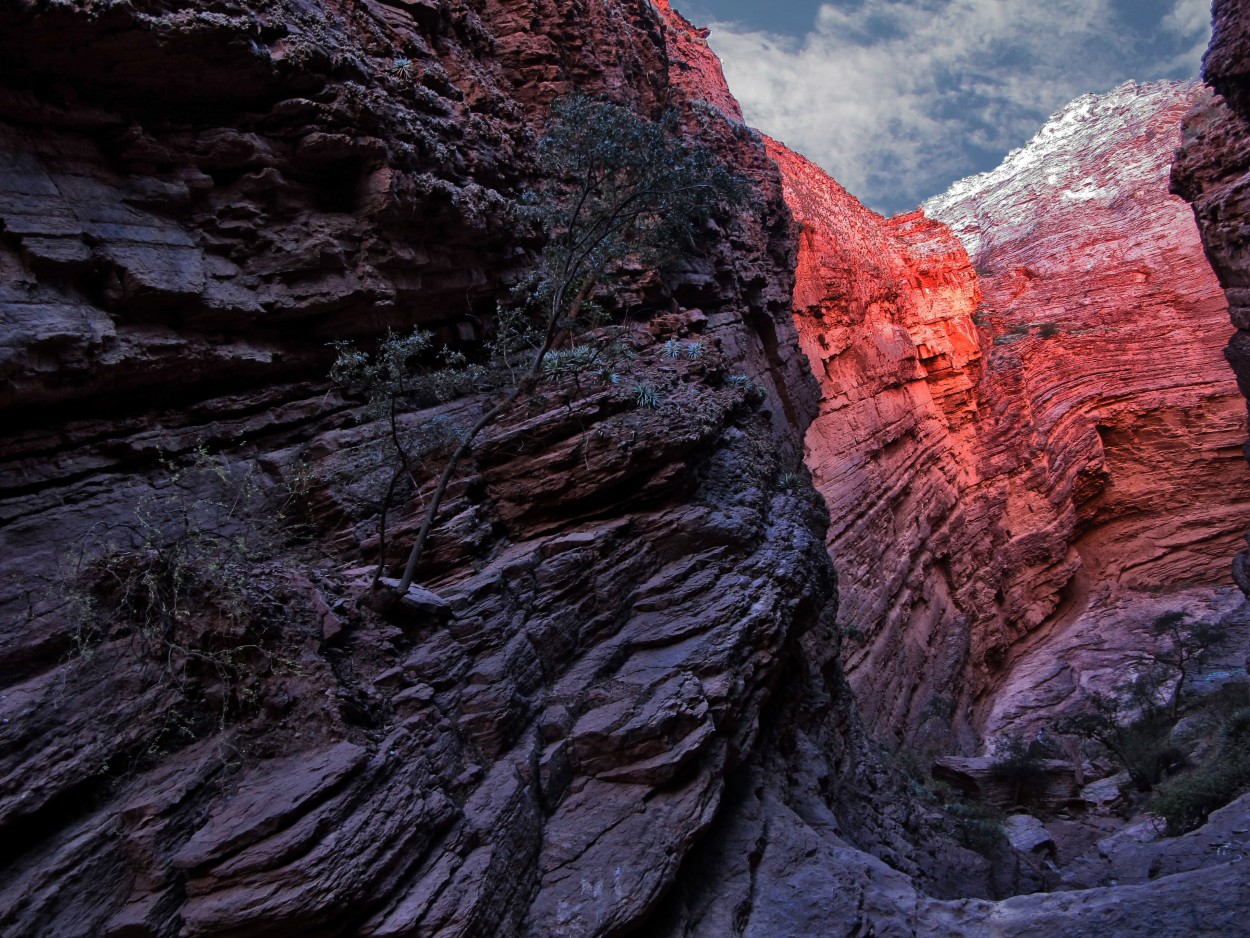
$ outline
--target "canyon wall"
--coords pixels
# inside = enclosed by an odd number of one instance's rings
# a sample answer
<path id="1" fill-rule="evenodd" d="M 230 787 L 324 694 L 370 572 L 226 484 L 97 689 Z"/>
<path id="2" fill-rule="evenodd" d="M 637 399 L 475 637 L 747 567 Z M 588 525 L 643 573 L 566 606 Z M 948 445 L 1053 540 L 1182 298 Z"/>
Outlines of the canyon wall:
<path id="1" fill-rule="evenodd" d="M 1185 119 L 1182 144 L 1176 154 L 1172 180 L 1173 190 L 1191 202 L 1208 258 L 1224 290 L 1235 332 L 1224 350 L 1244 396 L 1250 397 L 1250 232 L 1246 227 L 1250 212 L 1250 184 L 1246 183 L 1250 164 L 1250 76 L 1247 71 L 1250 43 L 1250 12 L 1244 3 L 1216 0 L 1213 4 L 1213 37 L 1204 61 L 1204 77 L 1217 93 L 1202 99 Z M 1234 570 L 1240 588 L 1250 594 L 1250 550 L 1238 554 Z"/>
<path id="2" fill-rule="evenodd" d="M 1238 533 L 1250 516 L 1250 476 L 1239 463 L 1243 409 L 1220 352 L 1226 307 L 1184 203 L 1166 191 L 1181 118 L 1205 91 L 1161 82 L 1077 99 L 995 171 L 960 182 L 916 212 L 881 220 L 804 159 L 770 143 L 783 174 L 787 200 L 802 228 L 794 308 L 801 344 L 822 384 L 821 414 L 807 433 L 807 460 L 832 516 L 827 543 L 838 570 L 846 665 L 866 717 L 879 732 L 905 731 L 915 739 L 942 739 L 954 719 L 952 742 L 972 743 L 968 729 L 1049 716 L 1114 671 L 1105 662 L 1050 661 L 1047 673 L 1022 664 L 1033 648 L 1102 604 L 1118 602 L 1124 641 L 1142 614 L 1122 604 L 1132 594 L 1154 609 L 1159 591 L 1225 584 Z M 1217 603 L 1225 615 L 1245 617 L 1236 600 Z"/>
<path id="3" fill-rule="evenodd" d="M 3 689 L 0 694 L 0 927 L 6 935 L 589 935 L 619 933 L 641 920 L 673 883 L 684 857 L 717 816 L 727 775 L 756 747 L 761 711 L 834 592 L 819 508 L 800 486 L 777 483 L 795 464 L 817 394 L 791 347 L 792 238 L 775 168 L 739 116 L 703 37 L 662 2 L 426 1 L 290 3 L 7 4 L 0 13 L 0 407 L 7 427 L 0 463 Z M 357 606 L 377 541 L 377 512 L 352 496 L 351 458 L 386 444 L 327 379 L 333 341 L 424 325 L 448 342 L 480 340 L 485 318 L 541 243 L 511 211 L 552 98 L 575 89 L 608 95 L 646 117 L 676 107 L 689 134 L 754 183 L 755 202 L 717 218 L 678 272 L 642 278 L 615 302 L 629 311 L 636 361 L 620 384 L 545 385 L 485 434 L 452 489 L 421 577 L 441 598 L 396 622 Z M 270 493 L 296 492 L 312 534 L 229 572 L 233 608 L 204 591 L 155 634 L 96 621 L 73 576 L 73 556 L 100 533 L 137 538 L 116 564 L 157 562 L 142 539 L 249 493 L 248 474 Z M 471 396 L 406 420 L 472 423 L 489 400 Z M 421 502 L 397 509 L 394 539 L 410 538 Z M 698 346 L 703 355 L 674 362 L 660 353 L 669 338 Z M 651 385 L 660 406 L 638 407 L 629 381 Z"/>
<path id="4" fill-rule="evenodd" d="M 1024 935 L 1083 928 L 1125 934 L 1147 919 L 1161 936 L 1228 930 L 1250 904 L 1250 885 L 1208 840 L 1114 889 L 989 901 L 1035 882 L 956 844 L 939 809 L 917 800 L 860 721 L 841 652 L 876 725 L 949 727 L 950 708 L 982 702 L 1018 634 L 1042 620 L 1081 559 L 1082 506 L 1101 497 L 1124 515 L 1160 491 L 1129 473 L 1117 502 L 1109 449 L 1088 412 L 1071 458 L 1017 413 L 1065 415 L 1023 388 L 1026 365 L 1009 360 L 1015 394 L 995 401 L 981 391 L 998 357 L 1063 341 L 1008 304 L 978 321 L 977 304 L 1011 290 L 975 271 L 953 230 L 918 213 L 882 222 L 806 164 L 747 129 L 704 37 L 662 0 L 281 0 L 268 4 L 10 2 L 0 13 L 0 410 L 9 429 L 0 451 L 0 922 L 4 935 L 742 936 L 829 933 Z M 614 300 L 637 358 L 620 383 L 550 381 L 484 434 L 451 491 L 419 578 L 436 593 L 389 620 L 358 603 L 375 557 L 379 521 L 354 472 L 385 434 L 325 378 L 335 341 L 421 325 L 469 348 L 484 335 L 496 299 L 530 269 L 542 235 L 518 225 L 511 201 L 535 171 L 532 148 L 553 98 L 572 89 L 604 94 L 648 117 L 676 107 L 686 132 L 755 184 L 754 202 L 718 217 L 679 270 L 641 274 Z M 241 572 L 242 618 L 207 591 L 156 639 L 95 621 L 70 565 L 98 532 L 138 531 L 161 510 L 174 522 L 253 491 L 297 506 L 301 525 Z M 1064 400 L 1123 420 L 1153 394 L 1219 424 L 1222 396 L 1145 380 L 1131 401 Z M 472 423 L 492 398 L 474 395 L 404 418 L 415 425 Z M 1189 508 L 1176 544 L 1205 572 L 1207 515 Z M 1175 304 L 1182 324 L 1206 309 L 1200 270 Z M 394 540 L 409 539 L 422 506 L 416 497 L 395 510 Z M 1222 458 L 1215 430 L 1187 458 L 1197 466 Z M 1141 546 L 1148 580 L 1180 577 Z M 1091 452 L 1087 429 L 1105 449 L 1099 470 L 1081 473 Z M 799 463 L 804 432 L 821 501 Z M 654 389 L 658 407 L 639 406 L 631 381 Z M 675 359 L 663 352 L 672 339 L 701 353 Z M 845 582 L 839 613 L 830 545 Z M 140 537 L 127 562 L 150 562 Z"/>

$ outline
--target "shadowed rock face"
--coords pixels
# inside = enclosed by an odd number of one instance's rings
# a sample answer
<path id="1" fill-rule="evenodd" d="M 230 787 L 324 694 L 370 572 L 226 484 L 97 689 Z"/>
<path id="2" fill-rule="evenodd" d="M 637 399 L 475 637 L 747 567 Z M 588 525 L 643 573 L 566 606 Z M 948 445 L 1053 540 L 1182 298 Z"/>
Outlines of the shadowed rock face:
<path id="1" fill-rule="evenodd" d="M 1171 152 L 1180 139 L 1179 120 L 1204 92 L 1190 85 L 1131 85 L 1073 102 L 998 170 L 963 181 L 916 212 L 883 221 L 811 165 L 775 143 L 769 149 L 783 170 L 787 200 L 802 227 L 794 307 L 801 344 L 823 385 L 822 412 L 807 433 L 807 459 L 833 519 L 827 540 L 841 579 L 840 621 L 850 638 L 847 667 L 867 718 L 880 733 L 898 729 L 931 738 L 954 708 L 956 735 L 995 708 L 988 730 L 1032 684 L 1011 678 L 1020 646 L 1110 601 L 1161 589 L 1228 583 L 1227 566 L 1242 524 L 1250 519 L 1250 478 L 1237 457 L 1243 410 L 1220 353 L 1225 304 L 1183 202 L 1167 193 Z M 1081 665 L 1071 661 L 1047 707 L 1062 707 L 1080 695 Z M 1016 721 L 1045 715 L 1016 707 Z"/>
<path id="2" fill-rule="evenodd" d="M 645 916 L 717 813 L 727 773 L 755 748 L 762 707 L 833 592 L 817 503 L 776 481 L 797 453 L 816 393 L 791 347 L 792 237 L 774 166 L 744 126 L 702 38 L 663 3 L 406 2 L 233 4 L 8 5 L 0 17 L 0 338 L 6 439 L 0 469 L 4 658 L 0 734 L 0 930 L 7 935 L 588 935 L 616 933 Z M 453 620 L 389 624 L 354 605 L 377 522 L 328 478 L 341 459 L 379 445 L 380 428 L 356 425 L 352 404 L 326 385 L 330 341 L 421 324 L 451 339 L 480 336 L 481 315 L 529 263 L 540 233 L 518 231 L 510 205 L 551 99 L 573 89 L 606 94 L 646 115 L 676 106 L 692 134 L 757 183 L 758 203 L 710 228 L 696 255 L 667 280 L 645 276 L 620 305 L 637 306 L 633 377 L 660 390 L 663 408 L 637 408 L 627 386 L 547 387 L 487 432 L 453 491 L 422 579 L 450 605 Z M 239 644 L 229 668 L 198 667 L 170 642 L 152 657 L 134 634 L 97 641 L 65 613 L 60 558 L 90 530 L 124 524 L 193 480 L 160 468 L 200 445 L 277 483 L 305 464 L 315 477 L 306 507 L 317 536 L 246 572 L 259 623 L 242 639 L 193 613 L 175 634 Z M 698 361 L 664 359 L 659 349 L 668 338 L 703 343 Z M 420 503 L 396 511 L 395 543 L 409 540 Z M 472 421 L 483 402 L 469 398 L 442 410 L 450 420 Z M 213 499 L 212 474 L 185 497 Z"/>
<path id="3" fill-rule="evenodd" d="M 1225 292 L 1235 332 L 1224 351 L 1244 396 L 1250 397 L 1250 253 L 1248 249 L 1247 219 L 1250 215 L 1250 192 L 1245 182 L 1250 165 L 1250 76 L 1246 73 L 1250 43 L 1250 12 L 1244 3 L 1217 0 L 1213 4 L 1213 37 L 1204 62 L 1204 77 L 1218 94 L 1199 101 L 1185 120 L 1182 144 L 1176 154 L 1172 179 L 1173 190 L 1191 202 L 1206 254 Z M 1250 552 L 1243 551 L 1238 557 L 1233 570 L 1240 588 L 1250 594 Z"/>

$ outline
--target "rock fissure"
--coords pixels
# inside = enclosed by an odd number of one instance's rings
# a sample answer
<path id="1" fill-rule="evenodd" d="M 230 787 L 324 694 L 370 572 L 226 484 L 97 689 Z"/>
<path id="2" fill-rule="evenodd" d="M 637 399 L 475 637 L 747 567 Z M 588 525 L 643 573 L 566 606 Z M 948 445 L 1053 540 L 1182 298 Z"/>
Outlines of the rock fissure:
<path id="1" fill-rule="evenodd" d="M 1054 623 L 1092 613 L 1107 595 L 1223 582 L 1218 564 L 1248 507 L 1231 451 L 1239 434 L 1237 406 L 1215 348 L 1223 305 L 1183 207 L 1164 188 L 1181 116 L 1203 95 L 1196 87 L 1127 85 L 1108 96 L 1080 98 L 999 169 L 963 182 L 910 215 L 884 220 L 867 211 L 813 166 L 771 142 L 792 210 L 802 225 L 794 306 L 801 344 L 823 384 L 822 413 L 808 431 L 807 460 L 833 518 L 828 543 L 842 584 L 840 619 L 863 641 L 845 659 L 865 712 L 878 732 L 946 733 L 949 746 L 975 744 L 975 734 L 1009 729 L 986 721 L 989 707 L 1014 693 L 1005 674 L 1013 658 L 1045 645 Z M 952 727 L 924 720 L 925 694 L 962 697 Z M 873 268 L 873 281 L 860 285 L 852 271 Z M 1160 531 L 1157 505 L 1172 509 Z M 1171 368 L 1180 355 L 1194 368 Z"/>

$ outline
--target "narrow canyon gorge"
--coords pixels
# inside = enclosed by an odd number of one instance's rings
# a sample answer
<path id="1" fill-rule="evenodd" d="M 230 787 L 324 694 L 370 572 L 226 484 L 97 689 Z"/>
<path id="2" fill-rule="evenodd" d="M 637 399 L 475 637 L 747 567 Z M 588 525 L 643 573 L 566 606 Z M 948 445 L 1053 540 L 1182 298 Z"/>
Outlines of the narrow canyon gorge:
<path id="1" fill-rule="evenodd" d="M 0 6 L 0 778 L 0 932 L 7 936 L 744 936 L 1239 935 L 1250 907 L 1250 795 L 1180 833 L 1133 812 L 1114 764 L 1066 743 L 1047 751 L 1056 794 L 1030 815 L 1007 797 L 993 843 L 971 842 L 962 786 L 992 788 L 996 745 L 1044 737 L 1115 689 L 1168 614 L 1217 627 L 1224 639 L 1193 679 L 1213 694 L 1244 679 L 1250 643 L 1250 466 L 1244 454 L 1250 386 L 1249 5 L 1217 0 L 1205 82 L 1131 84 L 1075 100 L 999 166 L 888 220 L 869 210 L 815 164 L 747 126 L 703 31 L 662 0 L 279 0 L 15 1 Z M 555 101 L 575 91 L 612 100 L 647 121 L 672 113 L 674 132 L 750 183 L 751 197 L 712 213 L 679 264 L 624 267 L 578 296 L 602 307 L 626 350 L 618 375 L 548 373 L 478 437 L 450 484 L 412 593 L 383 611 L 365 600 L 380 551 L 394 574 L 420 525 L 438 467 L 406 464 L 407 493 L 378 509 L 387 439 L 471 426 L 499 394 L 480 384 L 386 423 L 369 420 L 360 395 L 328 378 L 336 353 L 418 327 L 471 356 L 499 336 L 498 305 L 530 288 L 546 239 L 518 206 L 545 170 L 539 145 Z M 170 605 L 150 630 L 158 573 Z"/>
<path id="2" fill-rule="evenodd" d="M 1084 690 L 1108 691 L 1124 653 L 1140 641 L 1133 628 L 1174 607 L 1243 627 L 1248 609 L 1231 579 L 1230 559 L 1250 518 L 1250 473 L 1241 454 L 1246 410 L 1222 354 L 1229 307 L 1206 261 L 1189 205 L 1168 192 L 1172 154 L 1181 141 L 1181 119 L 1207 93 L 1200 85 L 1130 85 L 1072 103 L 997 170 L 961 182 L 916 212 L 884 220 L 866 209 L 814 165 L 771 142 L 801 234 L 794 302 L 800 342 L 824 388 L 820 413 L 807 434 L 807 461 L 830 510 L 829 550 L 838 572 L 841 621 L 853 631 L 845 663 L 865 716 L 879 733 L 897 731 L 930 739 L 949 731 L 947 710 L 958 714 L 953 743 L 1007 726 L 1031 734 Z"/>

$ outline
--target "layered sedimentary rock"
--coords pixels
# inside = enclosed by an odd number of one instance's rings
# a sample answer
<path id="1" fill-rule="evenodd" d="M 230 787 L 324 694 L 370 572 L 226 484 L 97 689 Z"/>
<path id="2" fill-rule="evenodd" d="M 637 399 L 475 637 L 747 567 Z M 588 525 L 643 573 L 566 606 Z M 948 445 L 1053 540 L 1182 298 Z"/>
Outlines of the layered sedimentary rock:
<path id="1" fill-rule="evenodd" d="M 774 168 L 738 115 L 701 36 L 663 3 L 405 2 L 342 4 L 9 4 L 0 15 L 0 331 L 3 335 L 3 691 L 0 697 L 0 930 L 7 935 L 155 934 L 585 935 L 615 933 L 640 920 L 671 885 L 686 853 L 717 815 L 727 774 L 756 746 L 761 712 L 802 634 L 832 597 L 818 508 L 798 490 L 777 486 L 816 395 L 792 355 L 790 229 Z M 644 279 L 620 304 L 645 304 L 647 323 L 626 335 L 639 354 L 628 377 L 657 391 L 663 406 L 640 409 L 628 384 L 546 386 L 484 436 L 452 493 L 423 575 L 451 613 L 389 622 L 356 606 L 377 520 L 354 510 L 333 482 L 338 459 L 385 443 L 325 381 L 333 341 L 419 324 L 469 343 L 542 234 L 519 229 L 510 206 L 550 100 L 572 89 L 605 94 L 648 117 L 675 106 L 692 134 L 757 185 L 758 203 L 708 229 L 698 256 L 670 277 Z M 158 632 L 98 633 L 61 561 L 94 535 L 199 517 L 249 466 L 268 484 L 299 477 L 313 536 L 242 572 L 247 621 L 190 610 Z M 484 402 L 471 396 L 439 412 L 446 420 L 472 422 Z M 674 362 L 659 353 L 668 338 L 698 345 L 703 355 Z M 199 448 L 222 473 L 173 469 Z M 410 530 L 417 505 L 396 507 L 395 537 Z"/>
<path id="2" fill-rule="evenodd" d="M 848 666 L 873 675 L 858 686 L 866 714 L 880 729 L 904 726 L 930 696 L 954 695 L 968 657 L 967 621 L 948 621 L 958 613 L 949 595 L 955 584 L 941 573 L 967 583 L 980 557 L 943 541 L 962 528 L 961 471 L 952 435 L 967 418 L 981 354 L 972 317 L 981 293 L 962 247 L 946 227 L 914 214 L 888 222 L 866 209 L 814 165 L 770 141 L 770 151 L 782 169 L 787 200 L 802 228 L 794 301 L 801 346 L 822 385 L 821 413 L 808 432 L 807 462 L 830 510 L 829 548 L 839 572 L 840 620 L 847 635 Z"/>
<path id="3" fill-rule="evenodd" d="M 1225 304 L 1183 203 L 1166 192 L 1170 161 L 1182 116 L 1204 92 L 1195 86 L 1129 84 L 1105 96 L 1084 96 L 1056 115 L 1034 140 L 993 172 L 963 181 L 916 213 L 881 220 L 803 159 L 770 143 L 786 181 L 786 197 L 803 229 L 794 302 L 801 343 L 822 385 L 821 415 L 808 432 L 807 459 L 832 515 L 828 544 L 839 573 L 847 666 L 866 714 L 880 732 L 900 728 L 931 738 L 954 717 L 956 734 L 1012 695 L 996 695 L 1026 639 L 1039 637 L 1094 605 L 1134 592 L 1225 582 L 1239 527 L 1250 515 L 1250 478 L 1238 462 L 1242 409 L 1220 353 Z"/>
<path id="4" fill-rule="evenodd" d="M 1217 93 L 1200 99 L 1185 120 L 1182 146 L 1177 150 L 1173 173 L 1173 189 L 1192 204 L 1206 253 L 1224 289 L 1235 331 L 1225 353 L 1234 371 L 1243 394 L 1250 398 L 1250 263 L 1246 247 L 1250 240 L 1247 227 L 1250 216 L 1250 184 L 1246 183 L 1250 165 L 1250 77 L 1247 73 L 1247 49 L 1250 44 L 1250 12 L 1244 3 L 1219 0 L 1213 3 L 1213 37 L 1204 62 L 1204 77 Z M 1250 551 L 1237 556 L 1235 572 L 1239 586 L 1250 594 Z"/>
<path id="5" fill-rule="evenodd" d="M 1240 418 L 1221 349 L 1225 304 L 1182 203 L 1168 192 L 1171 155 L 1182 137 L 1178 125 L 1187 109 L 1207 93 L 1199 85 L 1127 84 L 1104 96 L 1085 96 L 1061 112 L 1028 146 L 993 173 L 967 180 L 924 208 L 949 223 L 967 247 L 984 285 L 989 342 L 984 394 L 995 403 L 1023 396 L 1026 418 L 997 416 L 987 458 L 1011 476 L 1003 524 L 1008 562 L 1023 569 L 1003 585 L 1007 609 L 1025 609 L 1018 622 L 1045 626 L 1013 656 L 1025 669 L 1032 652 L 1115 605 L 1124 631 L 1103 628 L 1103 648 L 1139 648 L 1133 629 L 1168 610 L 1205 614 L 1208 603 L 1223 610 L 1220 620 L 1236 631 L 1248 617 L 1245 605 L 1225 598 L 1238 528 L 1250 515 L 1250 481 L 1236 460 Z M 1079 700 L 1094 676 L 1107 683 L 1115 668 L 1085 667 L 1077 656 L 1060 669 L 1037 708 L 1011 708 L 1034 685 L 1012 666 L 999 684 L 986 721 L 988 731 L 1048 718 Z M 1191 592 L 1159 605 L 1159 595 L 1190 587 L 1216 588 L 1202 601 Z M 1059 520 L 1053 529 L 1034 520 L 1051 506 Z M 1076 561 L 1075 576 L 1060 586 L 1065 566 Z M 1013 436 L 1014 455 L 994 451 Z M 1051 622 L 1040 620 L 1050 601 L 1057 602 Z"/>
<path id="6" fill-rule="evenodd" d="M 1248 903 L 1239 867 L 1203 848 L 1147 886 L 996 904 L 977 899 L 1034 882 L 951 843 L 864 732 L 842 676 L 822 506 L 795 460 L 818 399 L 790 317 L 796 239 L 775 168 L 737 110 L 702 35 L 661 0 L 381 0 L 358 4 L 285 1 L 273 4 L 8 4 L 0 18 L 0 341 L 7 436 L 1 453 L 0 930 L 6 935 L 809 935 L 813 933 L 1025 934 L 1079 927 L 1224 928 Z M 509 202 L 532 171 L 530 145 L 554 96 L 573 89 L 606 94 L 648 116 L 675 105 L 687 131 L 756 183 L 756 203 L 719 219 L 682 270 L 638 280 L 616 303 L 644 309 L 624 337 L 638 355 L 623 383 L 550 382 L 484 434 L 452 490 L 420 578 L 438 594 L 387 620 L 358 605 L 375 557 L 378 518 L 353 500 L 340 468 L 382 444 L 383 428 L 356 420 L 361 408 L 326 383 L 330 341 L 419 324 L 471 346 L 498 296 L 530 263 L 541 234 L 517 228 Z M 950 231 L 916 214 L 887 224 L 843 205 L 846 251 L 808 222 L 800 261 L 807 316 L 840 317 L 846 404 L 863 433 L 904 465 L 911 440 L 925 440 L 931 504 L 962 498 L 967 467 L 938 444 L 977 425 L 986 348 L 964 309 L 980 288 Z M 66 566 L 100 529 L 139 528 L 165 505 L 203 507 L 250 493 L 248 470 L 301 508 L 304 534 L 243 570 L 248 622 L 195 608 L 165 636 L 100 631 L 83 618 L 84 597 Z M 870 459 L 834 522 L 843 540 L 865 509 L 903 543 L 942 519 L 889 518 L 871 508 L 874 486 L 898 483 Z M 487 401 L 471 396 L 404 420 L 470 423 Z M 172 641 L 190 629 L 227 646 L 200 645 L 200 668 Z M 392 538 L 405 542 L 420 511 L 419 501 L 396 507 Z M 879 574 L 925 593 L 892 556 Z M 820 331 L 800 318 L 804 348 L 820 355 Z M 639 407 L 631 380 L 654 390 L 660 407 Z M 1219 897 L 1192 913 L 1182 900 L 1197 889 Z M 675 360 L 662 351 L 669 339 L 702 352 Z M 849 576 L 848 609 L 873 606 Z M 862 305 L 870 344 L 851 328 Z M 858 274 L 837 265 L 879 255 Z"/>

